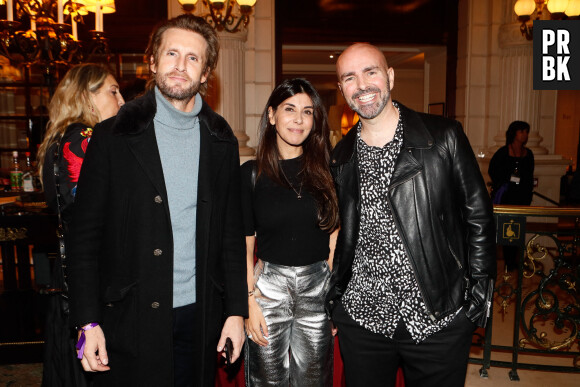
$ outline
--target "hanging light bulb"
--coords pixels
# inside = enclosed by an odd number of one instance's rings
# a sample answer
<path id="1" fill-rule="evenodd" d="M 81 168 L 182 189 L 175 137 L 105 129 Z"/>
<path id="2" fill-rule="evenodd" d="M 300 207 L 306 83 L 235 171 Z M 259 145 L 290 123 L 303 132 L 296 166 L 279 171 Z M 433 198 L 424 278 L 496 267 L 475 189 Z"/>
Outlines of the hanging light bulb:
<path id="1" fill-rule="evenodd" d="M 188 13 L 190 13 L 194 11 L 196 3 L 199 1 L 197 0 L 178 0 L 178 1 L 181 5 L 183 10 Z"/>
<path id="2" fill-rule="evenodd" d="M 233 33 L 237 32 L 242 28 L 248 25 L 253 8 L 258 0 L 202 0 L 204 6 L 201 11 L 207 10 L 206 14 L 197 14 L 208 22 L 218 31 L 225 31 Z M 199 0 L 178 0 L 185 12 L 190 13 L 194 12 L 195 6 Z"/>
<path id="3" fill-rule="evenodd" d="M 565 11 L 568 5 L 568 0 L 551 0 L 547 2 L 547 6 L 548 10 L 552 15 L 557 14 L 564 14 Z"/>
<path id="4" fill-rule="evenodd" d="M 565 11 L 566 16 L 570 18 L 574 17 L 575 18 L 579 16 L 580 16 L 580 0 L 569 0 L 568 5 Z"/>
<path id="5" fill-rule="evenodd" d="M 536 5 L 534 0 L 519 0 L 515 3 L 514 8 L 514 10 L 518 17 L 526 17 L 527 15 L 528 19 L 533 13 L 535 11 Z"/>

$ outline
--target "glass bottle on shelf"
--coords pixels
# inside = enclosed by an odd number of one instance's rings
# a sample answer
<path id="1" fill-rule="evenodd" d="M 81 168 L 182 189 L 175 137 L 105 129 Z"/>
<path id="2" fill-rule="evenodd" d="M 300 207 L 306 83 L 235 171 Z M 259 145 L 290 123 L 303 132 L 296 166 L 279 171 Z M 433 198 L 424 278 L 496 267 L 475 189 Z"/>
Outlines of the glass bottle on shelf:
<path id="1" fill-rule="evenodd" d="M 13 165 L 10 174 L 11 190 L 17 192 L 22 191 L 22 178 L 23 174 L 21 169 L 19 165 L 19 158 L 18 151 L 13 151 Z"/>
<path id="2" fill-rule="evenodd" d="M 30 152 L 25 152 L 26 158 L 26 165 L 23 172 L 22 179 L 22 188 L 24 192 L 35 192 L 34 175 L 34 170 L 31 164 L 30 157 Z"/>

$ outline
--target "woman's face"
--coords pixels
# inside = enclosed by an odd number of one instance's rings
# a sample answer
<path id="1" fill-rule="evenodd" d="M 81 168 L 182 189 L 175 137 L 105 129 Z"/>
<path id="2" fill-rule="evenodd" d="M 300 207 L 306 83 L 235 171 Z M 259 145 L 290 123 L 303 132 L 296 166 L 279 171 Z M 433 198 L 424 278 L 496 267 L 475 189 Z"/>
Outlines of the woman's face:
<path id="1" fill-rule="evenodd" d="M 312 129 L 314 120 L 314 107 L 311 98 L 305 93 L 299 93 L 287 99 L 280 104 L 275 111 L 270 106 L 269 111 L 269 116 L 270 124 L 275 126 L 277 134 L 277 146 L 282 154 L 284 149 L 300 147 L 308 137 Z"/>
<path id="2" fill-rule="evenodd" d="M 91 93 L 91 98 L 93 103 L 97 109 L 102 121 L 105 120 L 116 115 L 121 107 L 124 103 L 124 99 L 119 91 L 119 86 L 113 76 L 109 75 L 105 80 L 103 84 L 95 93 Z"/>
<path id="3" fill-rule="evenodd" d="M 524 145 L 527 143 L 529 134 L 529 130 L 524 130 L 518 130 L 516 131 L 515 140 L 523 145 Z"/>

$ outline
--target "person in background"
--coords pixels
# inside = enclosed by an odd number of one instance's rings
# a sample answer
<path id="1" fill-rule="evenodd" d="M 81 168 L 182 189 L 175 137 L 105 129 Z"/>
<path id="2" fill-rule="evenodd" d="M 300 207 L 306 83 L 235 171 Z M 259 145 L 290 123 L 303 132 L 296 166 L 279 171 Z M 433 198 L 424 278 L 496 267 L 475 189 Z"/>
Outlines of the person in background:
<path id="1" fill-rule="evenodd" d="M 70 222 L 79 174 L 94 126 L 98 123 L 115 115 L 124 102 L 115 78 L 105 67 L 95 64 L 82 64 L 71 68 L 58 85 L 49 105 L 49 120 L 47 130 L 38 152 L 39 175 L 43 184 L 45 199 L 50 209 L 61 214 L 64 237 L 68 236 L 68 226 Z M 45 354 L 43 370 L 43 386 L 52 387 L 85 386 L 87 382 L 81 367 L 76 358 L 74 347 L 76 340 L 76 330 L 69 328 L 67 311 L 63 310 L 60 296 L 52 296 L 49 303 L 45 344 Z M 54 266 L 51 288 L 66 291 L 63 276 L 61 256 L 59 255 Z M 60 197 L 58 203 L 55 174 L 55 163 L 58 168 L 59 192 Z M 58 159 L 55 159 L 55 152 L 58 146 Z"/>
<path id="2" fill-rule="evenodd" d="M 59 145 L 59 157 L 61 210 L 65 224 L 70 223 L 71 213 L 71 205 L 74 201 L 80 171 L 87 147 L 96 124 L 117 114 L 124 101 L 123 97 L 119 91 L 119 86 L 113 75 L 103 66 L 96 64 L 82 64 L 71 68 L 59 84 L 49 104 L 49 119 L 47 131 L 39 148 L 37 156 L 41 180 L 43 184 L 45 196 L 48 206 L 55 211 L 57 210 L 54 171 L 54 156 L 55 147 Z"/>
<path id="3" fill-rule="evenodd" d="M 256 160 L 247 161 L 241 168 L 243 209 L 246 241 L 249 318 L 245 321 L 247 340 L 245 369 L 248 386 L 332 386 L 333 362 L 333 337 L 324 304 L 332 263 L 332 251 L 338 225 L 338 206 L 328 165 L 330 148 L 327 118 L 320 96 L 308 81 L 299 78 L 284 81 L 274 89 L 263 112 L 260 124 L 260 138 Z M 254 249 L 257 243 L 258 262 L 254 271 Z"/>
<path id="4" fill-rule="evenodd" d="M 402 367 L 406 386 L 441 386 L 458 387 L 464 385 L 473 331 L 478 326 L 485 326 L 491 305 L 496 273 L 495 236 L 491 202 L 474 154 L 460 123 L 446 118 L 415 112 L 390 97 L 395 83 L 395 71 L 389 67 L 382 52 L 371 44 L 357 43 L 348 47 L 336 61 L 338 86 L 350 107 L 359 114 L 360 120 L 332 151 L 331 166 L 339 201 L 340 229 L 336 246 L 328 304 L 337 327 L 347 387 L 394 386 L 398 368 Z"/>
<path id="5" fill-rule="evenodd" d="M 489 165 L 488 172 L 492 181 L 492 200 L 497 204 L 526 205 L 530 205 L 532 200 L 534 182 L 533 178 L 534 168 L 534 157 L 533 153 L 529 148 L 525 147 L 527 143 L 530 129 L 530 125 L 526 122 L 522 121 L 514 121 L 509 126 L 506 132 L 506 145 L 498 149 L 493 156 Z"/>
<path id="6" fill-rule="evenodd" d="M 95 373 L 93 379 L 96 386 L 214 386 L 218 354 L 228 347 L 228 360 L 237 361 L 245 339 L 243 321 L 247 314 L 246 268 L 240 194 L 240 176 L 238 143 L 228 123 L 205 103 L 202 96 L 207 91 L 207 82 L 217 64 L 219 49 L 218 33 L 203 19 L 187 13 L 160 23 L 152 32 L 146 54 L 150 66 L 151 76 L 146 94 L 125 104 L 116 116 L 97 125 L 87 152 L 79 180 L 71 229 L 68 272 L 70 295 L 71 320 L 79 331 L 78 354 L 84 369 Z"/>
<path id="7" fill-rule="evenodd" d="M 509 126 L 506 132 L 506 145 L 498 149 L 491 159 L 488 170 L 492 183 L 492 200 L 494 204 L 521 205 L 531 205 L 534 185 L 534 159 L 533 152 L 525 146 L 528 140 L 530 125 L 523 121 L 514 121 Z M 506 267 L 509 272 L 517 268 L 517 255 L 519 250 L 518 246 L 503 246 L 503 253 Z"/>

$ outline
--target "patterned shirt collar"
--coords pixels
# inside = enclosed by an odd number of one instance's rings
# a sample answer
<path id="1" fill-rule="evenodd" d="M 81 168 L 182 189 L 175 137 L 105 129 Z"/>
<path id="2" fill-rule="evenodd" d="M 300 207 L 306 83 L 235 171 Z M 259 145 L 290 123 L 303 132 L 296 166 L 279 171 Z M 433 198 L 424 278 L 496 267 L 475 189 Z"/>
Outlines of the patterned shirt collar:
<path id="1" fill-rule="evenodd" d="M 398 110 L 399 116 L 397 125 L 393 139 L 387 143 L 382 147 L 371 146 L 365 143 L 361 137 L 362 123 L 359 119 L 357 126 L 353 129 L 357 130 L 357 150 L 365 152 L 391 151 L 395 151 L 398 153 L 401 147 L 403 140 L 403 134 L 404 120 L 399 105 L 395 100 L 392 103 L 394 107 Z"/>

